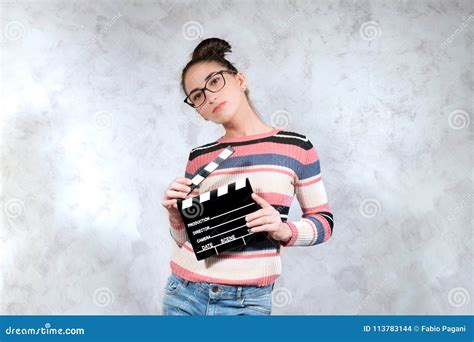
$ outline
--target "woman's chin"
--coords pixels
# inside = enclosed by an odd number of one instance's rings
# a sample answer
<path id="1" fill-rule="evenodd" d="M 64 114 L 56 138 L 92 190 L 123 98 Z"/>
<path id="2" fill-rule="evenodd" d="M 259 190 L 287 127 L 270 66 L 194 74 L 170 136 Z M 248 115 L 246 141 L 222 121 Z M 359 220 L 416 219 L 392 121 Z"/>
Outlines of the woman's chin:
<path id="1" fill-rule="evenodd" d="M 230 120 L 231 119 L 231 115 L 229 115 L 227 111 L 223 110 L 213 113 L 210 120 L 214 121 L 213 122 L 221 124 L 226 122 Z"/>

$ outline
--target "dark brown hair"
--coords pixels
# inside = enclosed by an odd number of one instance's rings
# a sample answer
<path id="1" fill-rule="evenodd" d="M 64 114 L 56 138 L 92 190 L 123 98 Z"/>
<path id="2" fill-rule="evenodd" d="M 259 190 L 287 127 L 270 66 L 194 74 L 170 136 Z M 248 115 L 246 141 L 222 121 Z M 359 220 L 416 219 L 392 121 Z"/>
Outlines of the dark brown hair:
<path id="1" fill-rule="evenodd" d="M 201 62 L 217 62 L 227 69 L 238 72 L 237 68 L 229 61 L 225 58 L 227 53 L 232 52 L 230 44 L 225 40 L 218 38 L 208 38 L 201 41 L 195 48 L 191 56 L 191 60 L 187 63 L 182 72 L 181 85 L 185 95 L 187 95 L 184 82 L 185 76 L 190 67 Z M 249 92 L 248 87 L 245 90 L 245 94 L 250 105 L 254 111 L 258 114 L 253 105 L 249 97 Z"/>

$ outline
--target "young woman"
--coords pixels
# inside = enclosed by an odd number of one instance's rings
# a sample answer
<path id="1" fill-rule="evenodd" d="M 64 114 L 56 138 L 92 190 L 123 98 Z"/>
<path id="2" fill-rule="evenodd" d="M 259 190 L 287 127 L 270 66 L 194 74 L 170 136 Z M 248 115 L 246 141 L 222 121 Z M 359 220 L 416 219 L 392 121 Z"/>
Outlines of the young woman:
<path id="1" fill-rule="evenodd" d="M 232 49 L 226 41 L 216 38 L 209 38 L 199 43 L 182 73 L 181 85 L 186 96 L 185 102 L 206 120 L 224 126 L 225 135 L 214 141 L 190 150 L 184 177 L 178 177 L 167 187 L 162 205 L 168 210 L 171 236 L 179 247 L 170 262 L 171 272 L 166 285 L 163 306 L 163 315 L 270 315 L 272 307 L 272 289 L 281 272 L 280 246 L 312 246 L 327 241 L 332 234 L 333 218 L 322 179 L 318 154 L 309 139 L 304 135 L 272 127 L 262 121 L 249 100 L 246 78 L 224 57 Z M 185 199 L 233 182 L 248 176 L 254 192 L 251 196 L 262 208 L 246 216 L 247 224 L 254 232 L 267 232 L 269 239 L 197 261 L 177 207 L 177 199 Z M 210 175 L 187 197 L 192 177 L 209 163 L 229 144 L 236 150 L 221 166 Z M 288 221 L 288 212 L 295 194 L 304 214 L 299 221 Z"/>

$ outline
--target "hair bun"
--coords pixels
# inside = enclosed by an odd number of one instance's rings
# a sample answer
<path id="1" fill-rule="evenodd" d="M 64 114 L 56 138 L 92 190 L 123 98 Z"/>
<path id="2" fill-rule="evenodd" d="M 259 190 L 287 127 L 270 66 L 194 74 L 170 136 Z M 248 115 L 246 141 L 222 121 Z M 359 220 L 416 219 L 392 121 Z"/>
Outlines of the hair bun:
<path id="1" fill-rule="evenodd" d="M 210 57 L 216 57 L 225 58 L 225 54 L 232 52 L 230 44 L 226 41 L 218 38 L 209 38 L 202 41 L 197 45 L 192 54 L 192 60 L 201 59 L 206 59 Z"/>

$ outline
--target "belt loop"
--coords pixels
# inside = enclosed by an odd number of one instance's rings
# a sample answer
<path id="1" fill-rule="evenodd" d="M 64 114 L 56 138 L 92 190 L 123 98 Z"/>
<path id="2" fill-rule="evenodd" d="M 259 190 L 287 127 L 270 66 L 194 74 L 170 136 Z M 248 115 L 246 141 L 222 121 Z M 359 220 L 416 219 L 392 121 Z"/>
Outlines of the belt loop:
<path id="1" fill-rule="evenodd" d="M 189 280 L 185 279 L 184 279 L 183 283 L 184 287 L 187 287 L 188 283 L 189 285 Z"/>
<path id="2" fill-rule="evenodd" d="M 272 291 L 274 289 L 275 283 L 273 283 L 272 286 Z"/>
<path id="3" fill-rule="evenodd" d="M 242 296 L 242 286 L 238 286 L 237 289 L 237 299 L 240 299 Z"/>

